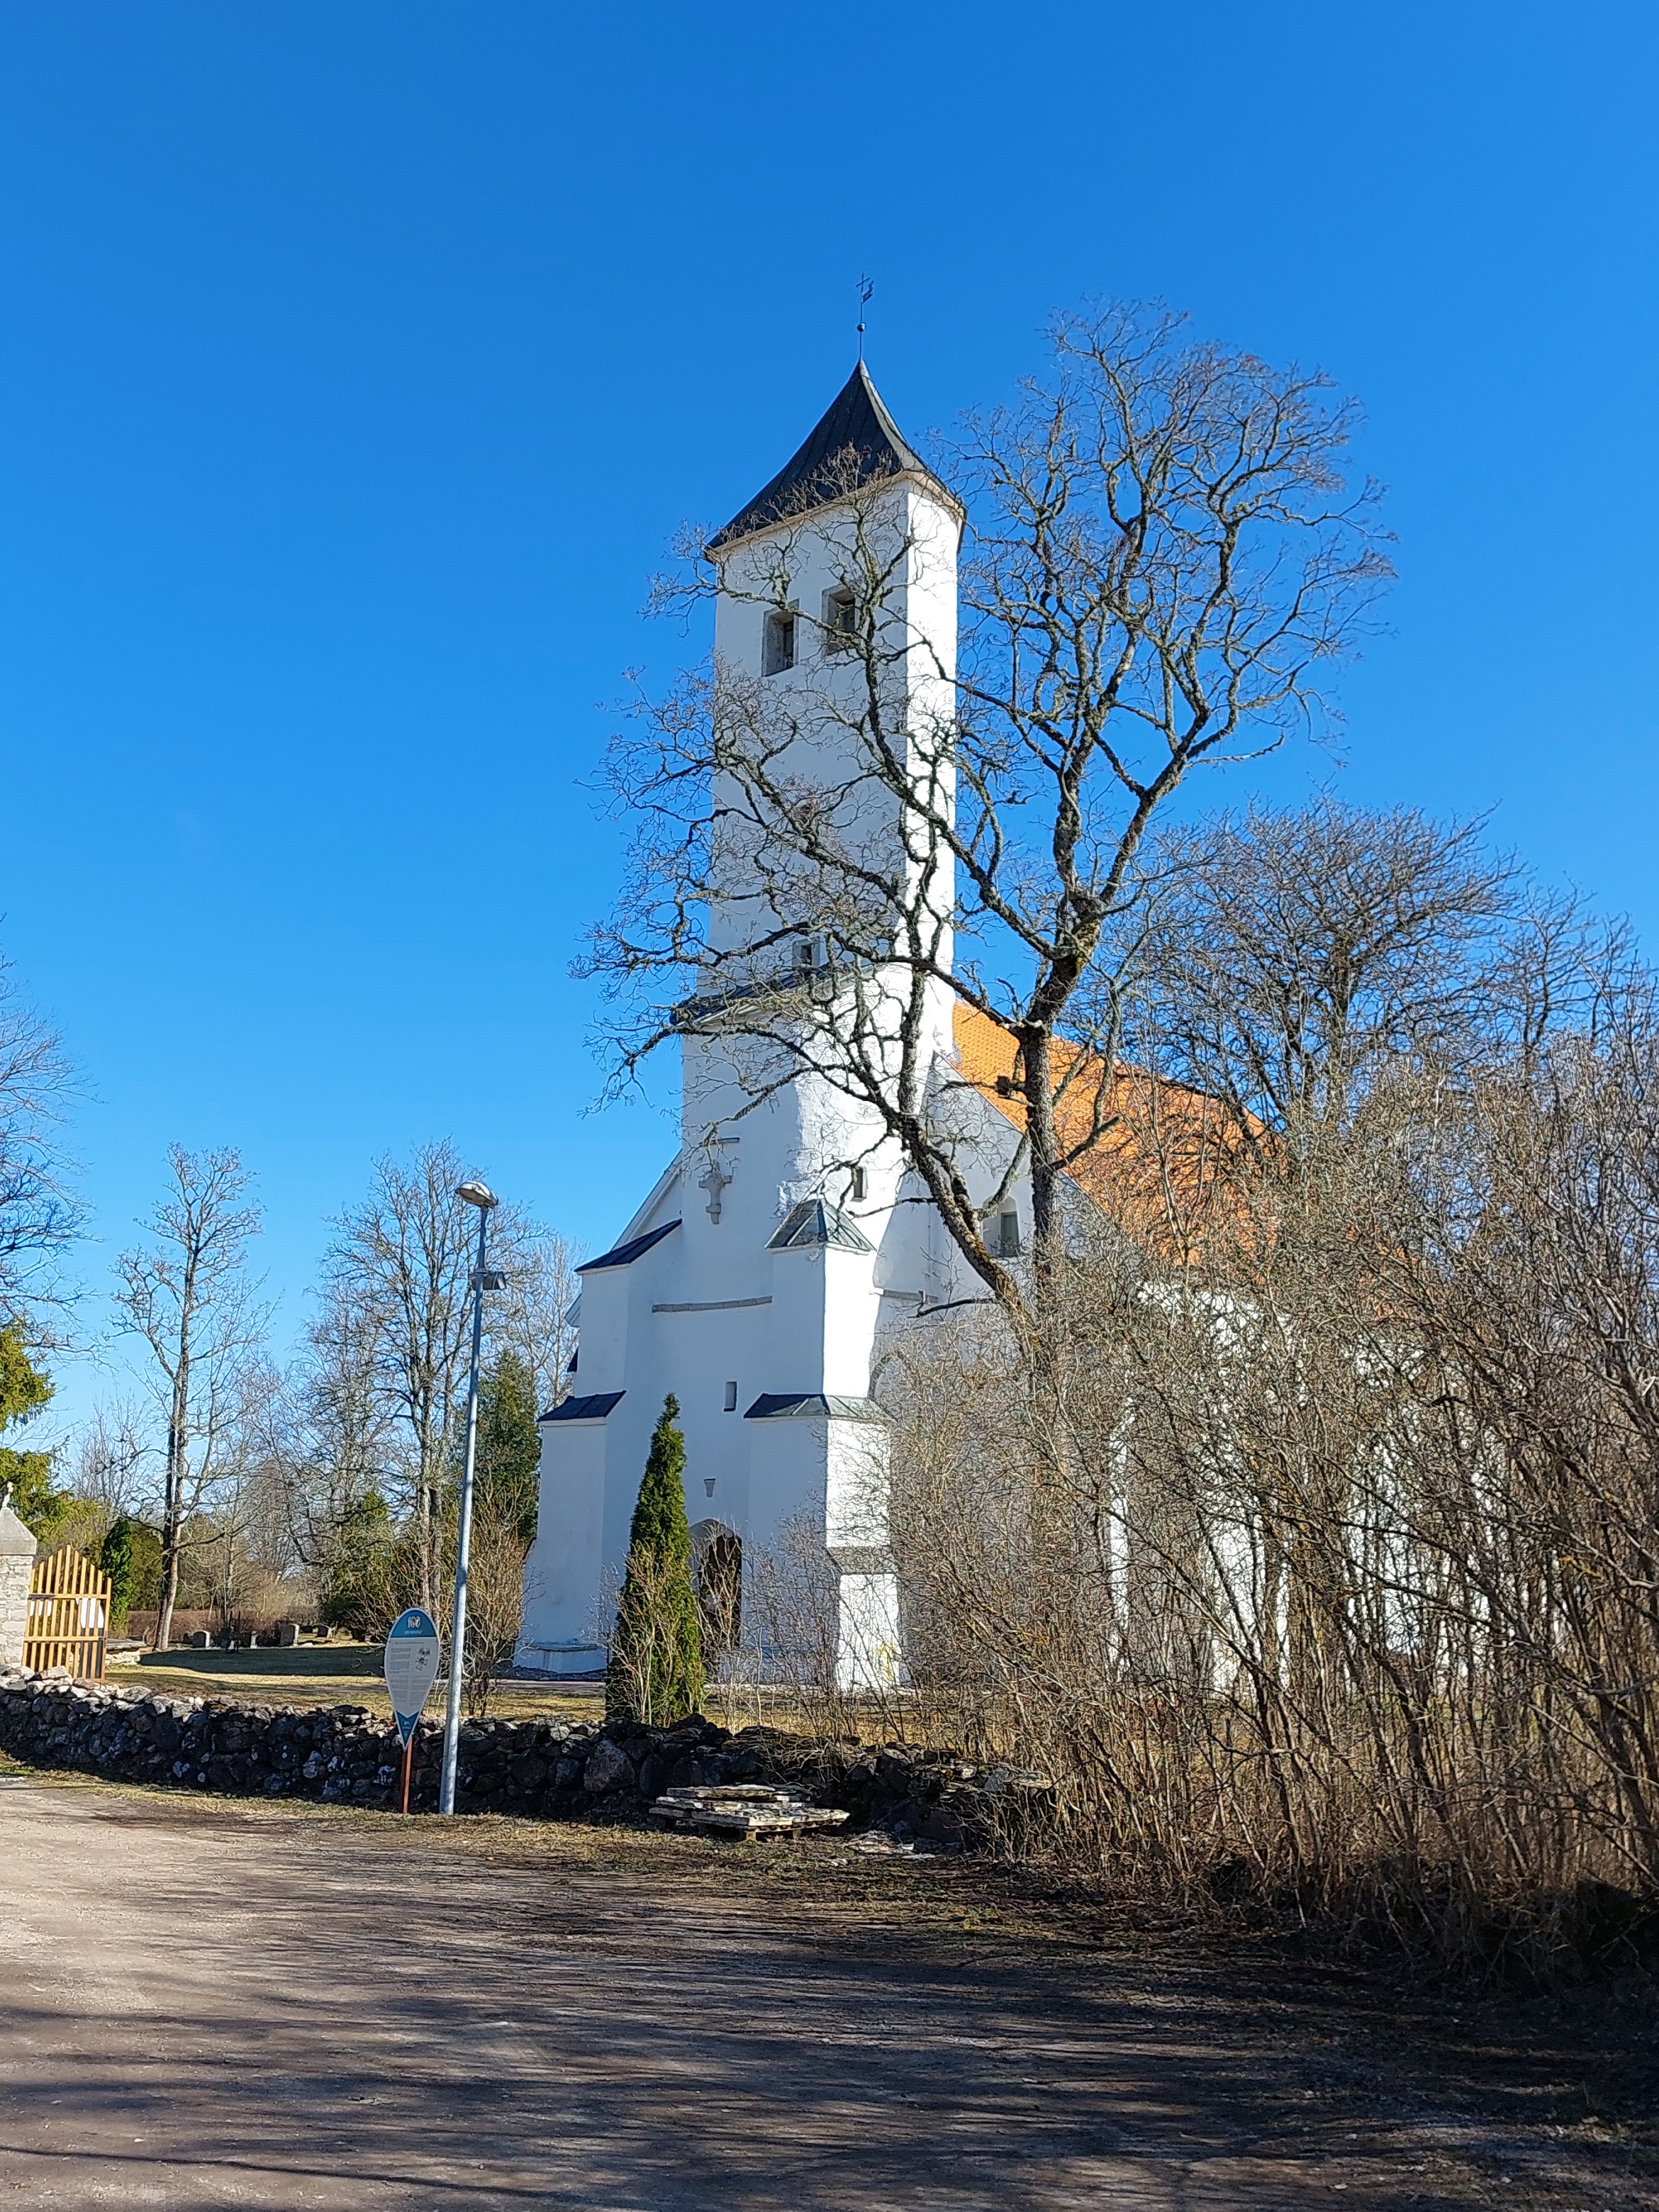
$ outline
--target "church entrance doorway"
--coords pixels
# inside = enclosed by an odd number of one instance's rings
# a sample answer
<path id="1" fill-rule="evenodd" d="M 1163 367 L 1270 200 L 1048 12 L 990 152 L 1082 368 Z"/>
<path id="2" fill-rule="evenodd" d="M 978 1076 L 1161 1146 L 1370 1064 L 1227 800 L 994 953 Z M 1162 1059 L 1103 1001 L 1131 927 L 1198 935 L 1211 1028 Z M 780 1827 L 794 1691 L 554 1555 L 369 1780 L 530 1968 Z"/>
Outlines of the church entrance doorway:
<path id="1" fill-rule="evenodd" d="M 737 1533 L 718 1521 L 703 1521 L 692 1527 L 693 1559 L 706 1670 L 712 1678 L 718 1675 L 725 1661 L 740 1646 L 742 1630 L 742 1542 Z"/>

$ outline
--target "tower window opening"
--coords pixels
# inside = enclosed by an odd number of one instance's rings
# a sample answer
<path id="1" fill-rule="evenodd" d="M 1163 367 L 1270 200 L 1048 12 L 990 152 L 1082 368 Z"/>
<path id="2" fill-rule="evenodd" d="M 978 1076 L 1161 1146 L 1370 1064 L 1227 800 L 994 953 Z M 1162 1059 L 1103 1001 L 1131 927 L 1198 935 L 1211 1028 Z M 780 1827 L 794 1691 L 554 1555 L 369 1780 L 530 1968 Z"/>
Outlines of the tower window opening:
<path id="1" fill-rule="evenodd" d="M 866 1195 L 866 1176 L 865 1168 L 861 1165 L 855 1165 L 851 1169 L 850 1185 L 850 1199 L 855 1202 L 863 1201 Z"/>
<path id="2" fill-rule="evenodd" d="M 727 1380 L 724 1386 L 724 1412 L 734 1413 L 738 1407 L 738 1385 L 737 1380 Z"/>
<path id="3" fill-rule="evenodd" d="M 770 677 L 787 671 L 795 665 L 795 641 L 796 622 L 793 613 L 780 611 L 769 614 L 766 617 L 763 635 L 762 672 L 763 676 Z"/>
<path id="4" fill-rule="evenodd" d="M 856 643 L 856 599 L 851 586 L 843 586 L 825 593 L 823 604 L 823 623 L 827 647 L 832 651 L 848 651 Z"/>
<path id="5" fill-rule="evenodd" d="M 1006 1259 L 1018 1257 L 1021 1251 L 1019 1216 L 1016 1210 L 1006 1210 L 988 1217 L 987 1243 L 992 1256 Z"/>

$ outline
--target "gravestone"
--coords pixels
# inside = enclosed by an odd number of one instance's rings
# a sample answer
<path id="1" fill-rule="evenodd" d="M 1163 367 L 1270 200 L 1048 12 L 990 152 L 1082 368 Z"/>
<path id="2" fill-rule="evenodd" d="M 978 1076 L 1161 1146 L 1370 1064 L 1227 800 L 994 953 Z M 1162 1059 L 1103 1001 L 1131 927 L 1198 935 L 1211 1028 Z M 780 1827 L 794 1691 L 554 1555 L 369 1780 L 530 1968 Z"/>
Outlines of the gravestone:
<path id="1" fill-rule="evenodd" d="M 27 1621 L 28 1599 L 37 1549 L 36 1539 L 11 1510 L 9 1501 L 0 1504 L 0 1665 L 21 1666 Z"/>

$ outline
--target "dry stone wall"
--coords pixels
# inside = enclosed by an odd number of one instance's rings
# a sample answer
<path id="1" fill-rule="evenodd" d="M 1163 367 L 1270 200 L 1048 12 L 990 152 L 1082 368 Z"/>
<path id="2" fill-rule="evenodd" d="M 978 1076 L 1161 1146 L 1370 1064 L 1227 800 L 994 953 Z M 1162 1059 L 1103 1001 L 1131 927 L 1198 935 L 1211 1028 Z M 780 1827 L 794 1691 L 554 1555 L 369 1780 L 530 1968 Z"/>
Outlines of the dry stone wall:
<path id="1" fill-rule="evenodd" d="M 1019 1797 L 1025 1779 L 1002 1768 L 981 1769 L 947 1753 L 815 1745 L 778 1731 L 753 1728 L 734 1734 L 700 1717 L 667 1731 L 620 1722 L 590 1727 L 546 1718 L 464 1723 L 458 1769 L 457 1809 L 551 1819 L 639 1820 L 666 1788 L 756 1780 L 792 1784 L 811 1802 L 848 1811 L 848 1832 L 876 1828 L 921 1849 L 957 1850 L 988 1841 Z M 229 1796 L 294 1798 L 384 1808 L 395 1803 L 401 1753 L 395 1730 L 361 1706 L 298 1707 L 151 1695 L 135 1686 L 83 1684 L 0 1668 L 0 1750 L 28 1765 Z M 436 1805 L 441 1725 L 428 1721 L 418 1730 L 410 1805 L 424 1811 Z"/>

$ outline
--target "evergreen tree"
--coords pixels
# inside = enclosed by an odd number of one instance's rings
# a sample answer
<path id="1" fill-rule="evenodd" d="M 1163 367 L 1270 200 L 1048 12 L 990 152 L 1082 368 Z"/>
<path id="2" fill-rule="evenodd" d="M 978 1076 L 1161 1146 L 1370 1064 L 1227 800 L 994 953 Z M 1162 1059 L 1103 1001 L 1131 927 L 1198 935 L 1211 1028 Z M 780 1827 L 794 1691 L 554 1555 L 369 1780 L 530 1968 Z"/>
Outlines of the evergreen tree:
<path id="1" fill-rule="evenodd" d="M 110 1626 L 118 1634 L 125 1632 L 131 1601 L 131 1588 L 133 1563 L 132 1524 L 125 1515 L 113 1522 L 100 1548 L 96 1565 L 110 1583 Z"/>
<path id="2" fill-rule="evenodd" d="M 76 1502 L 70 1492 L 54 1489 L 51 1481 L 52 1455 L 43 1451 L 27 1452 L 0 1445 L 0 1495 L 9 1490 L 12 1510 L 43 1545 L 51 1541 L 73 1511 Z M 15 1420 L 27 1420 L 49 1401 L 54 1386 L 29 1360 L 20 1323 L 13 1322 L 0 1329 L 0 1429 Z"/>
<path id="3" fill-rule="evenodd" d="M 159 1612 L 163 1586 L 163 1549 L 159 1531 L 139 1521 L 129 1522 L 131 1562 L 129 1587 L 131 1610 Z"/>
<path id="4" fill-rule="evenodd" d="M 156 1530 L 124 1514 L 112 1523 L 96 1554 L 98 1569 L 110 1579 L 112 1627 L 116 1633 L 125 1633 L 131 1612 L 155 1611 L 159 1607 L 161 1585 L 161 1544 Z"/>
<path id="5" fill-rule="evenodd" d="M 419 1570 L 404 1557 L 385 1499 L 377 1492 L 368 1491 L 348 1505 L 323 1557 L 319 1578 L 319 1617 L 323 1625 L 372 1638 L 382 1634 L 409 1601 L 404 1593 Z"/>
<path id="6" fill-rule="evenodd" d="M 503 1533 L 511 1531 L 525 1551 L 534 1542 L 537 1525 L 540 1444 L 533 1373 L 521 1354 L 511 1348 L 502 1352 L 483 1377 L 480 1389 L 475 1481 L 475 1510 L 480 1522 Z"/>
<path id="7" fill-rule="evenodd" d="M 629 1547 L 607 1676 L 607 1712 L 611 1717 L 632 1719 L 658 1726 L 672 1724 L 698 1710 L 705 1684 L 698 1613 L 691 1573 L 690 1531 L 684 1498 L 684 1439 L 678 1426 L 678 1401 L 670 1394 L 654 1432 L 630 1528 Z"/>

